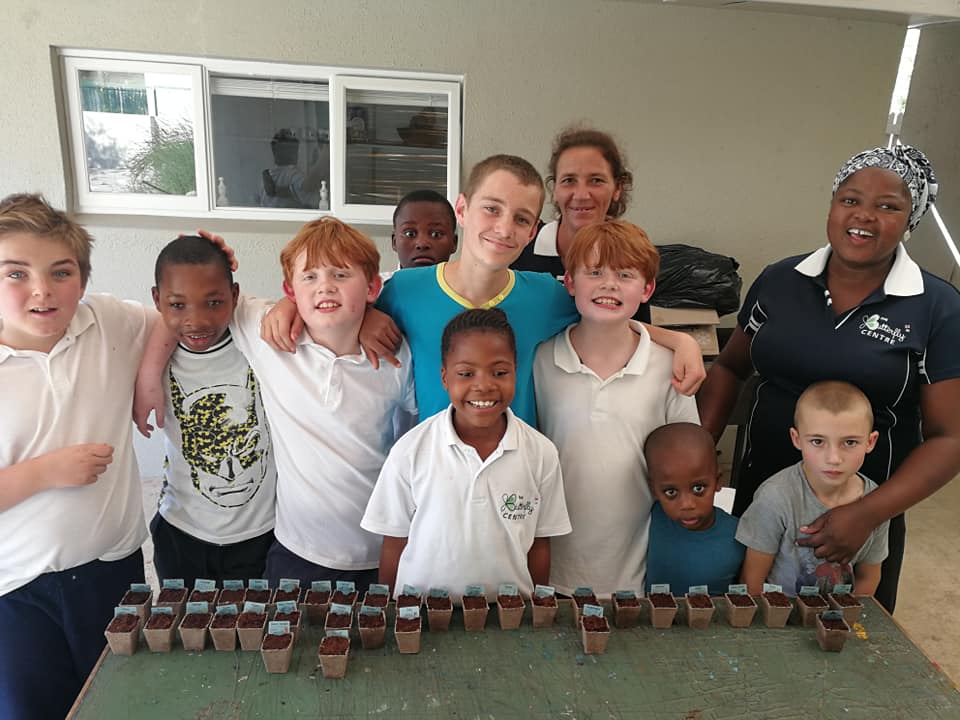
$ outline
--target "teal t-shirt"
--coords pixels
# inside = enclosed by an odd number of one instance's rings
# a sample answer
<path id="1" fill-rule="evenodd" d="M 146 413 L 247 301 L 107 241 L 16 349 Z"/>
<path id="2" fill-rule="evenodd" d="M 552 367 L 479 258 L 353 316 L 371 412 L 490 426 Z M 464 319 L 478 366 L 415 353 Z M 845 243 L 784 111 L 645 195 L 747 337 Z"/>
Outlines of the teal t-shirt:
<path id="1" fill-rule="evenodd" d="M 441 364 L 440 346 L 443 329 L 454 316 L 474 306 L 451 289 L 443 279 L 444 263 L 432 267 L 407 269 L 396 272 L 384 287 L 376 303 L 376 307 L 391 316 L 407 339 L 413 356 L 415 385 L 419 416 L 422 420 L 443 410 L 449 405 L 449 398 L 441 382 L 440 370 Z M 510 278 L 503 292 L 481 307 L 501 309 L 505 312 L 516 336 L 518 361 L 515 396 L 511 406 L 516 415 L 532 426 L 537 426 L 533 373 L 533 360 L 538 345 L 578 320 L 575 304 L 566 289 L 551 276 L 544 273 L 510 271 Z"/>

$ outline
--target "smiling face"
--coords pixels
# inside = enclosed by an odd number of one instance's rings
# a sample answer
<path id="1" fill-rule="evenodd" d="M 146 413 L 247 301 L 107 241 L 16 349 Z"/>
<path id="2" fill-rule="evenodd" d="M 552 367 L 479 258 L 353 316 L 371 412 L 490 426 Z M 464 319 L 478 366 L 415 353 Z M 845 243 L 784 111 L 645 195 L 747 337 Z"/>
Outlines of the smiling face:
<path id="1" fill-rule="evenodd" d="M 219 342 L 226 333 L 238 298 L 238 287 L 236 283 L 231 283 L 220 263 L 187 264 L 169 263 L 163 267 L 159 286 L 153 288 L 153 298 L 167 328 L 176 335 L 178 342 L 193 352 L 203 352 Z"/>
<path id="2" fill-rule="evenodd" d="M 595 249 L 585 265 L 576 268 L 572 274 L 568 272 L 565 277 L 565 285 L 573 297 L 582 322 L 589 323 L 600 323 L 623 322 L 633 317 L 642 302 L 646 302 L 653 293 L 655 282 L 647 279 L 639 269 L 625 268 L 597 267 L 599 254 Z"/>
<path id="3" fill-rule="evenodd" d="M 827 234 L 833 253 L 844 264 L 854 268 L 887 268 L 907 228 L 911 209 L 911 199 L 908 191 L 900 177 L 889 170 L 878 168 L 866 168 L 851 175 L 838 189 L 831 201 L 827 224 Z"/>
<path id="4" fill-rule="evenodd" d="M 562 224 L 568 224 L 573 231 L 603 221 L 607 216 L 611 203 L 620 197 L 621 190 L 615 181 L 611 167 L 598 148 L 591 146 L 579 146 L 566 149 L 557 160 L 556 175 L 553 191 L 553 203 L 559 208 Z"/>
<path id="5" fill-rule="evenodd" d="M 656 463 L 649 466 L 649 483 L 654 499 L 660 502 L 665 514 L 687 530 L 700 531 L 709 529 L 715 523 L 714 496 L 718 488 L 718 472 L 715 453 L 709 448 L 693 445 L 682 451 L 658 454 Z"/>
<path id="6" fill-rule="evenodd" d="M 815 491 L 821 490 L 829 493 L 841 490 L 853 479 L 863 463 L 865 456 L 876 444 L 878 433 L 872 430 L 872 421 L 862 409 L 856 408 L 836 412 L 816 407 L 804 407 L 797 415 L 797 427 L 791 428 L 790 433 L 794 446 L 801 451 L 805 476 Z"/>
<path id="7" fill-rule="evenodd" d="M 0 316 L 2 323 L 0 330 L 0 343 L 16 349 L 49 352 L 65 333 L 83 295 L 84 286 L 76 256 L 61 240 L 25 233 L 13 233 L 0 238 Z"/>
<path id="8" fill-rule="evenodd" d="M 523 249 L 534 237 L 543 199 L 542 187 L 531 184 L 524 184 L 512 173 L 506 170 L 495 170 L 485 177 L 468 200 L 463 193 L 458 197 L 455 206 L 456 217 L 463 230 L 463 246 L 461 260 L 467 266 L 478 264 L 490 270 L 501 270 L 506 268 L 518 258 Z"/>
<path id="9" fill-rule="evenodd" d="M 452 221 L 448 206 L 437 202 L 425 201 L 411 201 L 402 206 L 397 214 L 392 237 L 392 247 L 397 254 L 401 268 L 435 265 L 447 261 L 457 247 L 456 228 Z"/>
<path id="10" fill-rule="evenodd" d="M 447 391 L 454 409 L 454 426 L 461 437 L 480 431 L 504 431 L 506 426 L 505 413 L 514 396 L 516 376 L 516 362 L 514 352 L 505 336 L 494 331 L 484 330 L 460 332 L 453 339 L 443 361 L 441 376 L 444 387 Z"/>
<path id="11" fill-rule="evenodd" d="M 323 264 L 309 268 L 305 267 L 307 254 L 305 250 L 297 256 L 294 262 L 291 284 L 284 281 L 283 288 L 288 297 L 293 300 L 313 340 L 336 351 L 348 341 L 351 350 L 355 349 L 357 336 L 368 303 L 375 301 L 381 287 L 381 281 L 378 274 L 368 281 L 363 271 L 354 265 L 339 267 Z"/>

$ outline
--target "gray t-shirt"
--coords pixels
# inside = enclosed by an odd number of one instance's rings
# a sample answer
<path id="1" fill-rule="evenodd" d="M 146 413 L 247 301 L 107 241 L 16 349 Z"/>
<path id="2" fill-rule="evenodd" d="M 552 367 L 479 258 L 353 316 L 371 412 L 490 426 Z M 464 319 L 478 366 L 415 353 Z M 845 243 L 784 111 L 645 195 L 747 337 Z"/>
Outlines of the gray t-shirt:
<path id="1" fill-rule="evenodd" d="M 829 592 L 835 584 L 854 584 L 853 567 L 859 563 L 878 564 L 886 558 L 888 553 L 888 521 L 882 524 L 873 531 L 862 548 L 857 552 L 850 564 L 842 565 L 827 562 L 814 556 L 814 548 L 797 546 L 795 541 L 803 535 L 797 529 L 812 522 L 829 509 L 817 498 L 806 479 L 802 469 L 802 463 L 798 462 L 774 475 L 759 486 L 751 504 L 740 519 L 735 538 L 748 548 L 761 552 L 776 555 L 767 581 L 782 586 L 786 594 L 797 594 L 801 586 L 818 585 L 823 592 Z M 861 475 L 864 483 L 864 495 L 876 489 L 877 484 Z"/>

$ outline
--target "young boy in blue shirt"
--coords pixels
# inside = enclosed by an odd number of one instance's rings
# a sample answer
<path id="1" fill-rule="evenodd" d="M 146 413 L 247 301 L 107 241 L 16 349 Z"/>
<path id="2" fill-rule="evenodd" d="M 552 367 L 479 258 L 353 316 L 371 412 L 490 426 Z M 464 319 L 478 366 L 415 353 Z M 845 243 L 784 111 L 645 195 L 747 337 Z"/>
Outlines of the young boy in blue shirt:
<path id="1" fill-rule="evenodd" d="M 714 496 L 719 487 L 719 473 L 715 446 L 711 434 L 696 423 L 675 423 L 662 426 L 649 435 L 644 446 L 650 488 L 656 502 L 651 513 L 646 589 L 649 593 L 652 584 L 670 584 L 672 593 L 683 594 L 693 585 L 708 585 L 710 595 L 721 595 L 736 581 L 744 558 L 744 547 L 736 540 L 737 519 L 714 505 Z"/>

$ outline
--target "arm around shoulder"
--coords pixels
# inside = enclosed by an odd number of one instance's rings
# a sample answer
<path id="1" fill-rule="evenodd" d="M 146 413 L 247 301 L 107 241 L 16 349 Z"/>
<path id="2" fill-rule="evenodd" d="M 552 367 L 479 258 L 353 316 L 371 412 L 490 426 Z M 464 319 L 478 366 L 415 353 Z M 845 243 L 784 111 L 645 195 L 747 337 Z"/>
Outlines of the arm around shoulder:
<path id="1" fill-rule="evenodd" d="M 644 324 L 653 342 L 673 351 L 674 355 L 673 379 L 672 384 L 677 391 L 685 395 L 693 395 L 700 386 L 706 376 L 701 349 L 696 340 L 688 334 L 653 325 Z"/>

